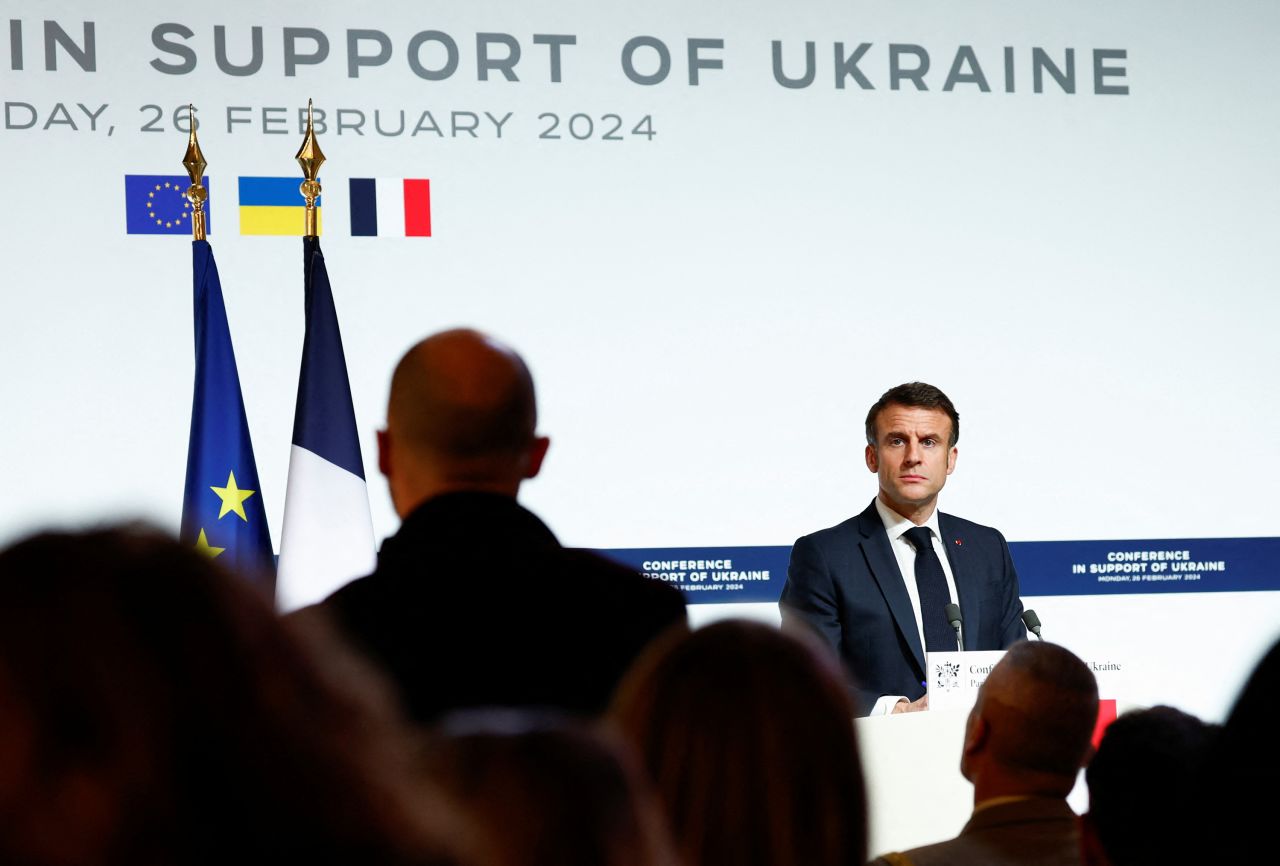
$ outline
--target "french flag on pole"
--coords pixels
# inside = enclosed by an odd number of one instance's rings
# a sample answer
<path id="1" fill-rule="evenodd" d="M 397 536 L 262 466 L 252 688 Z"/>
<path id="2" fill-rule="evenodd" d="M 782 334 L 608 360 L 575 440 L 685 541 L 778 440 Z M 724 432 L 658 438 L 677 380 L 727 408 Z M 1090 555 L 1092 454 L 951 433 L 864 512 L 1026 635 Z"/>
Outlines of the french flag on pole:
<path id="1" fill-rule="evenodd" d="M 332 291 L 318 237 L 304 237 L 305 297 L 305 333 L 277 575 L 277 597 L 280 608 L 286 611 L 320 600 L 354 578 L 370 573 L 376 562 L 372 522 L 350 386 Z"/>
<path id="2" fill-rule="evenodd" d="M 386 236 L 431 237 L 431 224 L 430 181 L 426 179 L 351 178 L 349 181 L 351 236 Z"/>

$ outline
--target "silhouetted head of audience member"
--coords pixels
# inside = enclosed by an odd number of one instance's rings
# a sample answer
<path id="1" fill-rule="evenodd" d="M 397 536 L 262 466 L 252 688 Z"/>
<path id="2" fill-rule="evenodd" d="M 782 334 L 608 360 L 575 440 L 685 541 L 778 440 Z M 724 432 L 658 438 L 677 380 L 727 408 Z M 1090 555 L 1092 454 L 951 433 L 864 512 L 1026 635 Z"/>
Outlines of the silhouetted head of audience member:
<path id="1" fill-rule="evenodd" d="M 1232 765 L 1247 767 L 1250 776 L 1280 778 L 1280 750 L 1274 747 L 1277 719 L 1280 719 L 1280 642 L 1276 642 L 1264 656 L 1250 675 L 1225 722 L 1221 744 L 1227 752 L 1237 751 L 1242 758 L 1248 753 L 1250 759 Z"/>
<path id="2" fill-rule="evenodd" d="M 450 716 L 426 739 L 421 766 L 428 781 L 446 796 L 471 825 L 481 844 L 476 849 L 486 866 L 675 866 L 669 835 L 657 803 L 625 744 L 584 725 L 561 718 L 512 710 L 469 711 Z"/>
<path id="3" fill-rule="evenodd" d="M 1001 796 L 1031 796 L 1066 797 L 1072 788 L 1087 757 L 1098 711 L 1098 693 L 1095 677 L 1086 664 L 1066 648 L 1047 642 L 1021 641 L 1013 645 L 993 669 L 981 688 L 967 722 L 960 770 L 975 787 L 975 803 Z"/>
<path id="4" fill-rule="evenodd" d="M 515 496 L 522 481 L 538 474 L 550 440 L 536 435 L 537 412 L 533 381 L 527 366 L 515 351 L 487 335 L 468 329 L 454 329 L 431 335 L 411 348 L 398 363 L 391 382 L 386 429 L 379 432 L 379 465 L 390 486 L 394 506 L 402 519 L 423 501 L 435 495 L 458 490 L 485 491 Z"/>
<path id="5" fill-rule="evenodd" d="M 1081 823 L 1082 858 L 1087 866 L 1161 866 L 1178 862 L 1186 851 L 1186 838 L 1176 830 L 1179 815 L 1191 820 L 1190 804 L 1195 776 L 1218 729 L 1195 717 L 1166 705 L 1127 713 L 1110 724 L 1085 772 L 1091 804 Z"/>
<path id="6" fill-rule="evenodd" d="M 1193 807 L 1202 862 L 1253 862 L 1268 859 L 1276 844 L 1274 828 L 1277 782 L 1280 778 L 1280 750 L 1276 744 L 1277 721 L 1280 717 L 1280 642 L 1277 642 L 1258 664 L 1244 686 L 1225 722 L 1210 747 L 1196 785 L 1196 801 Z"/>
<path id="7" fill-rule="evenodd" d="M 369 684 L 377 679 L 352 660 L 323 665 L 306 638 L 282 625 L 264 598 L 201 555 L 149 529 L 127 528 L 79 533 L 44 533 L 0 552 L 0 861 L 9 864 L 92 864 L 96 866 L 257 862 L 328 864 L 436 862 L 431 814 L 409 769 L 413 752 L 397 720 Z"/>
<path id="8" fill-rule="evenodd" d="M 755 622 L 725 621 L 666 639 L 644 655 L 620 685 L 609 716 L 636 746 L 656 785 L 685 863 L 724 866 L 829 866 L 864 863 L 867 853 L 866 807 L 862 771 L 853 725 L 854 710 L 836 660 L 816 643 Z"/>

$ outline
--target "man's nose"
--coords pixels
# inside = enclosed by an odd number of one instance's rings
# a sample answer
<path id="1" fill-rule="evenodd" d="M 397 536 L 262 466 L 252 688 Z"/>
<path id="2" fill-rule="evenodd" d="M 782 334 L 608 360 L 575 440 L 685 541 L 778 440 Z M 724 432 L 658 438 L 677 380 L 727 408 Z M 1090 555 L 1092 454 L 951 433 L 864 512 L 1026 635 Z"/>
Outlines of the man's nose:
<path id="1" fill-rule="evenodd" d="M 921 447 L 919 443 L 915 441 L 907 441 L 904 457 L 906 463 L 914 465 L 920 462 Z"/>

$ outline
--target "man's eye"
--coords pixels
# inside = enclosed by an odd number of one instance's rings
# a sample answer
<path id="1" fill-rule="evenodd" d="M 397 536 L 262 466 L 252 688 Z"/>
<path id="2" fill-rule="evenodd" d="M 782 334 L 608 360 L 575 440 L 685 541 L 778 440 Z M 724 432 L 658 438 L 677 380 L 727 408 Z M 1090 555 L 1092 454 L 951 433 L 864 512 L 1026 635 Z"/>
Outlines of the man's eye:
<path id="1" fill-rule="evenodd" d="M 898 437 L 891 437 L 889 440 L 889 444 L 894 446 L 901 445 L 904 441 Z"/>
<path id="2" fill-rule="evenodd" d="M 932 447 L 936 444 L 936 440 L 929 438 L 921 440 L 922 444 L 928 447 Z"/>

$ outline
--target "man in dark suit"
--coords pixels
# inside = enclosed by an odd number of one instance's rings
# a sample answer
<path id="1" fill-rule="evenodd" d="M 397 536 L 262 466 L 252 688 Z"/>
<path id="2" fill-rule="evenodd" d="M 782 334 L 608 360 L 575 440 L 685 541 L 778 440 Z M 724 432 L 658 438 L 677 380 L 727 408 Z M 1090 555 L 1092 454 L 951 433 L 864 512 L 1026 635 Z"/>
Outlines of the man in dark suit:
<path id="1" fill-rule="evenodd" d="M 539 473 L 550 440 L 536 434 L 536 404 L 532 379 L 522 359 L 512 350 L 475 330 L 452 330 L 431 336 L 414 346 L 401 360 L 392 379 L 386 430 L 379 432 L 379 463 L 403 526 L 381 548 L 375 572 L 338 590 L 320 605 L 355 644 L 391 675 L 415 720 L 429 724 L 451 709 L 480 706 L 545 706 L 588 716 L 603 709 L 619 679 L 648 642 L 669 628 L 687 623 L 680 592 L 590 553 L 563 548 L 548 528 L 515 500 L 521 483 Z"/>
<path id="2" fill-rule="evenodd" d="M 1051 643 L 1019 641 L 992 670 L 967 721 L 960 770 L 974 786 L 974 812 L 956 839 L 877 858 L 873 866 L 1078 866 L 1080 859 L 1078 821 L 1066 800 L 1087 757 L 1098 711 L 1097 682 L 1086 664 L 1066 649 Z"/>
<path id="3" fill-rule="evenodd" d="M 836 526 L 797 539 L 780 601 L 784 625 L 803 621 L 817 630 L 841 657 L 853 679 L 853 690 L 864 715 L 927 709 L 925 651 L 957 650 L 956 636 L 943 610 L 950 602 L 962 609 L 964 650 L 1001 649 L 1025 637 L 1017 577 L 1005 540 L 997 530 L 936 511 L 937 496 L 956 466 L 959 416 L 950 400 L 937 387 L 917 382 L 891 388 L 873 405 L 866 418 L 866 465 L 879 479 L 879 495 L 864 512 Z"/>

